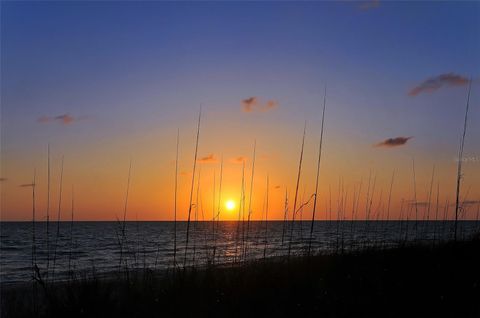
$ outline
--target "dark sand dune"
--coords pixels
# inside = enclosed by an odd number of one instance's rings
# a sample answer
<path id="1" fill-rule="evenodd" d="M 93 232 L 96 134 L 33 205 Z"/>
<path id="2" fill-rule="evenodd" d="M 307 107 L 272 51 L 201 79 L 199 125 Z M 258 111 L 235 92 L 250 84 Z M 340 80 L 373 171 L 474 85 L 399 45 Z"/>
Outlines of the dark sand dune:
<path id="1" fill-rule="evenodd" d="M 26 287 L 4 289 L 2 293 L 2 317 L 237 317 L 480 317 L 480 240 L 476 239 L 468 242 L 448 243 L 436 247 L 414 246 L 384 250 L 374 250 L 342 255 L 322 255 L 311 257 L 274 258 L 236 266 L 180 270 L 173 276 L 149 272 L 132 274 L 128 278 L 79 280 L 50 286 L 45 289 L 38 285 L 37 296 L 37 306 L 34 313 L 31 290 Z"/>

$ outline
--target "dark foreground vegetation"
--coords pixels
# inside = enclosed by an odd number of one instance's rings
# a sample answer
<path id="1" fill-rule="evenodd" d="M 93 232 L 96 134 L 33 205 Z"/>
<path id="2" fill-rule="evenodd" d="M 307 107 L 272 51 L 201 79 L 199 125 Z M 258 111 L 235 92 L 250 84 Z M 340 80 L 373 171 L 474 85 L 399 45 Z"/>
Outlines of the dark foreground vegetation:
<path id="1" fill-rule="evenodd" d="M 35 298 L 31 286 L 2 287 L 1 317 L 242 317 L 454 317 L 480 317 L 480 239 L 475 239 L 467 242 L 447 243 L 437 246 L 411 246 L 386 250 L 375 250 L 339 255 L 319 255 L 312 257 L 298 257 L 270 259 L 232 266 L 221 266 L 164 273 L 147 272 L 115 278 L 77 279 L 73 281 L 51 285 L 45 288 L 38 284 Z"/>

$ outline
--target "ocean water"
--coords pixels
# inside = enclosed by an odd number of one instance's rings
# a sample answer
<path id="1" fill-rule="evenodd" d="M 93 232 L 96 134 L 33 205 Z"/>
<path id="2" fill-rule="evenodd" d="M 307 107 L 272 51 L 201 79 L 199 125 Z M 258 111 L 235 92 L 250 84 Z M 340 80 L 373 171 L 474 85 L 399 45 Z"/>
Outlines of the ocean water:
<path id="1" fill-rule="evenodd" d="M 59 236 L 57 236 L 57 222 L 50 222 L 48 240 L 46 234 L 47 226 L 46 222 L 36 222 L 35 227 L 35 262 L 44 278 L 48 275 L 50 279 L 61 280 L 68 278 L 72 272 L 77 275 L 104 274 L 116 271 L 122 266 L 131 269 L 165 269 L 173 266 L 175 222 L 74 222 L 59 222 Z M 212 222 L 190 222 L 188 249 L 185 254 L 187 222 L 176 222 L 176 263 L 180 266 L 200 266 L 214 259 L 216 263 L 227 263 L 241 260 L 286 255 L 296 255 L 305 253 L 308 247 L 310 234 L 310 222 L 305 221 L 289 222 L 271 221 L 267 222 L 253 221 L 247 226 L 247 222 L 223 221 L 215 223 L 215 235 Z M 452 239 L 453 235 L 453 221 L 324 221 L 316 221 L 313 228 L 312 251 L 316 253 L 323 252 L 347 251 L 375 246 L 382 247 L 394 246 L 406 241 L 417 241 L 429 243 Z M 32 281 L 33 224 L 29 222 L 0 222 L 0 229 L 0 280 L 3 284 Z M 480 231 L 479 221 L 460 221 L 458 231 L 459 239 L 465 239 Z"/>

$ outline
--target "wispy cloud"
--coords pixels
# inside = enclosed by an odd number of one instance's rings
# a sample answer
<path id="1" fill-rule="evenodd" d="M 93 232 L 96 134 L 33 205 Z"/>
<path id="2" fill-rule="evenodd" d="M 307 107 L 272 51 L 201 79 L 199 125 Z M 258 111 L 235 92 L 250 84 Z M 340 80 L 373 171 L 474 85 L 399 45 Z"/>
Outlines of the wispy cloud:
<path id="1" fill-rule="evenodd" d="M 413 200 L 408 201 L 406 202 L 411 206 L 424 207 L 428 207 L 429 203 L 424 201 L 423 202 L 421 201 L 416 201 L 416 202 Z"/>
<path id="2" fill-rule="evenodd" d="M 75 121 L 76 119 L 68 114 L 64 114 L 62 115 L 56 116 L 54 119 L 63 123 L 64 124 L 69 124 Z"/>
<path id="3" fill-rule="evenodd" d="M 3 182 L 8 180 L 8 178 L 0 177 L 0 182 Z"/>
<path id="4" fill-rule="evenodd" d="M 67 113 L 68 114 L 64 114 L 55 116 L 42 116 L 38 118 L 37 117 L 37 122 L 40 123 L 55 123 L 53 122 L 60 123 L 66 125 L 71 124 L 78 121 L 83 120 L 89 118 L 86 116 L 74 117 Z"/>
<path id="5" fill-rule="evenodd" d="M 22 184 L 18 186 L 20 187 L 32 187 L 36 185 L 34 183 L 30 183 L 28 184 Z"/>
<path id="6" fill-rule="evenodd" d="M 408 141 L 409 140 L 413 138 L 413 136 L 409 136 L 411 137 L 401 137 L 389 138 L 378 143 L 373 146 L 377 147 L 395 147 L 405 145 Z"/>
<path id="7" fill-rule="evenodd" d="M 258 97 L 252 96 L 241 101 L 243 111 L 246 112 L 252 112 L 256 111 L 265 112 L 271 110 L 272 110 L 278 107 L 278 103 L 277 101 L 272 99 L 268 100 L 264 103 L 260 101 Z"/>
<path id="8" fill-rule="evenodd" d="M 280 189 L 281 187 L 282 186 L 278 185 L 274 187 L 276 189 Z"/>
<path id="9" fill-rule="evenodd" d="M 257 105 L 258 104 L 257 97 L 252 97 L 242 100 L 242 105 L 244 113 L 245 112 L 252 112 Z"/>
<path id="10" fill-rule="evenodd" d="M 42 116 L 38 118 L 37 117 L 37 122 L 40 123 L 47 123 L 52 121 L 54 119 L 51 117 L 46 116 Z"/>
<path id="11" fill-rule="evenodd" d="M 460 207 L 466 208 L 470 206 L 474 206 L 478 204 L 480 204 L 480 200 L 465 200 L 460 202 L 459 203 Z M 456 204 L 454 203 L 450 203 L 449 206 L 451 207 L 455 207 Z"/>
<path id="12" fill-rule="evenodd" d="M 463 201 L 462 204 L 463 205 L 475 205 L 480 204 L 480 200 L 465 200 L 467 201 Z"/>
<path id="13" fill-rule="evenodd" d="M 278 102 L 274 100 L 268 100 L 265 104 L 263 108 L 263 111 L 266 111 L 274 109 L 278 107 Z"/>
<path id="14" fill-rule="evenodd" d="M 433 77 L 429 78 L 425 80 L 416 86 L 411 89 L 408 93 L 409 96 L 416 96 L 422 93 L 431 93 L 435 91 L 444 87 L 461 86 L 469 84 L 469 79 L 464 76 L 452 73 L 446 73 Z"/>
<path id="15" fill-rule="evenodd" d="M 215 157 L 213 153 L 212 153 L 199 159 L 197 159 L 198 162 L 203 163 L 218 163 L 218 159 Z"/>
<path id="16" fill-rule="evenodd" d="M 360 8 L 358 9 L 365 10 L 363 11 L 374 9 L 379 7 L 380 5 L 380 0 L 369 0 L 367 1 L 362 1 L 358 7 Z"/>
<path id="17" fill-rule="evenodd" d="M 240 164 L 241 164 L 247 161 L 248 159 L 248 157 L 242 156 L 237 156 L 239 157 L 231 158 L 230 161 L 231 163 Z"/>

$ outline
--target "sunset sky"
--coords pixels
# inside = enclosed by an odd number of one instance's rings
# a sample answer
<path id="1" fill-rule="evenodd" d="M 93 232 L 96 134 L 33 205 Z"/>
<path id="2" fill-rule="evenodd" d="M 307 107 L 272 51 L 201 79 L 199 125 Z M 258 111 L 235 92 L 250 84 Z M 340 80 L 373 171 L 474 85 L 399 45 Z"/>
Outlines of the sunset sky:
<path id="1" fill-rule="evenodd" d="M 415 162 L 418 206 L 427 201 L 434 166 L 434 199 L 439 184 L 441 205 L 454 202 L 457 156 L 462 131 L 469 80 L 473 78 L 466 140 L 462 199 L 467 201 L 467 218 L 474 218 L 480 197 L 480 2 L 369 2 L 1 2 L 1 221 L 31 219 L 31 188 L 20 185 L 31 184 L 35 168 L 38 220 L 45 220 L 47 193 L 47 146 L 51 147 L 51 214 L 58 213 L 60 165 L 64 155 L 63 193 L 61 207 L 62 220 L 70 217 L 72 185 L 75 193 L 76 220 L 113 220 L 122 218 L 130 159 L 132 163 L 128 220 L 172 220 L 173 212 L 176 136 L 180 131 L 178 219 L 186 219 L 191 182 L 197 118 L 202 105 L 197 171 L 200 175 L 200 198 L 206 219 L 212 217 L 213 183 L 218 201 L 220 161 L 224 161 L 221 220 L 237 219 L 238 210 L 226 211 L 226 200 L 240 201 L 242 159 L 246 164 L 247 200 L 250 192 L 253 145 L 257 141 L 253 198 L 253 219 L 261 219 L 267 174 L 269 178 L 269 219 L 282 219 L 285 190 L 293 201 L 304 121 L 307 125 L 304 160 L 298 198 L 306 201 L 313 194 L 324 91 L 327 87 L 324 143 L 319 188 L 317 219 L 328 218 L 331 191 L 332 213 L 336 217 L 339 182 L 343 182 L 348 203 L 346 217 L 350 218 L 353 194 L 362 185 L 358 219 L 365 216 L 365 197 L 369 175 L 377 180 L 373 200 L 374 210 L 385 208 L 392 174 L 395 170 L 391 217 L 398 218 L 402 199 L 411 205 L 413 197 L 412 158 Z M 311 218 L 311 203 L 302 211 L 305 219 Z"/>

